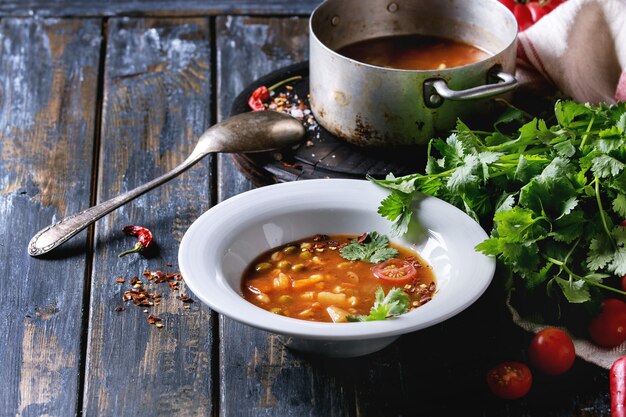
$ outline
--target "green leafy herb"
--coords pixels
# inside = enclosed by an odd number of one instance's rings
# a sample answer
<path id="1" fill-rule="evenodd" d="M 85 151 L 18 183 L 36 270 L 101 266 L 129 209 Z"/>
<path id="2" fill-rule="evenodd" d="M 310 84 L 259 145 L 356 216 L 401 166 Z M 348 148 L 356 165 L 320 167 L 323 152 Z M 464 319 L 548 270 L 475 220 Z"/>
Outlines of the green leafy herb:
<path id="1" fill-rule="evenodd" d="M 423 193 L 441 198 L 464 210 L 491 232 L 490 238 L 478 245 L 477 250 L 496 257 L 512 272 L 518 286 L 531 290 L 542 288 L 549 294 L 558 288 L 566 301 L 576 304 L 585 303 L 601 296 L 603 289 L 624 293 L 603 283 L 605 279 L 626 274 L 626 201 L 626 103 L 599 106 L 563 101 L 556 103 L 554 113 L 556 124 L 549 126 L 544 120 L 534 119 L 522 124 L 516 132 L 509 133 L 498 130 L 500 126 L 521 118 L 521 114 L 511 113 L 490 132 L 474 131 L 460 121 L 447 139 L 432 139 L 428 147 L 428 159 L 425 172 L 397 178 L 391 175 L 384 180 L 369 179 L 390 190 L 391 194 L 381 202 L 378 213 L 395 223 L 392 230 L 398 234 L 406 233 L 412 217 L 411 205 L 416 194 Z"/>
<path id="2" fill-rule="evenodd" d="M 373 263 L 379 263 L 395 257 L 398 253 L 396 249 L 389 247 L 389 241 L 387 237 L 376 232 L 372 232 L 362 236 L 360 239 L 354 239 L 346 246 L 340 249 L 340 255 L 344 258 L 350 260 L 364 260 Z"/>
<path id="3" fill-rule="evenodd" d="M 369 315 L 347 316 L 348 321 L 355 322 L 372 321 L 383 320 L 406 313 L 410 305 L 410 301 L 408 295 L 400 288 L 393 288 L 385 295 L 382 287 L 378 287 L 375 294 L 375 301 Z"/>

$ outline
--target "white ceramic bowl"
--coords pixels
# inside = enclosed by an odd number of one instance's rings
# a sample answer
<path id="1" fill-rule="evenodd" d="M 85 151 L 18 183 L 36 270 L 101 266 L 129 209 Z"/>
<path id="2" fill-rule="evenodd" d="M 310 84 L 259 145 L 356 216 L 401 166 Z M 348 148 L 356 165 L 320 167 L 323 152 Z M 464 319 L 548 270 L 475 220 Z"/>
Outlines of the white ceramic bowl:
<path id="1" fill-rule="evenodd" d="M 382 218 L 377 212 L 380 201 L 388 195 L 387 191 L 367 181 L 357 180 L 328 179 L 303 181 L 271 185 L 237 195 L 208 210 L 194 222 L 183 237 L 179 251 L 179 265 L 186 284 L 197 297 L 219 313 L 251 326 L 285 336 L 284 343 L 294 349 L 336 357 L 358 356 L 374 352 L 387 346 L 401 335 L 436 324 L 464 310 L 480 296 L 491 282 L 495 269 L 495 260 L 475 251 L 474 247 L 488 237 L 481 227 L 462 211 L 437 198 L 423 197 L 413 206 L 418 226 L 408 237 L 393 240 L 402 245 L 415 249 L 433 267 L 438 289 L 430 302 L 404 315 L 386 321 L 351 323 L 326 323 L 312 322 L 276 315 L 254 305 L 242 298 L 240 286 L 243 271 L 254 258 L 265 251 L 292 241 L 318 234 L 359 234 L 372 231 L 390 235 L 390 222 Z"/>

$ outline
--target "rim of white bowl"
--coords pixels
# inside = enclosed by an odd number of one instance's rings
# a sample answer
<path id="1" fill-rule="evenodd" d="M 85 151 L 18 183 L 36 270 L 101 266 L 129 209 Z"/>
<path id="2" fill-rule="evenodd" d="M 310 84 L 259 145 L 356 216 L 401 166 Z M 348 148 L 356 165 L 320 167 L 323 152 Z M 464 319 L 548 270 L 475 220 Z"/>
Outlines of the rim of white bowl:
<path id="1" fill-rule="evenodd" d="M 471 288 L 463 294 L 464 298 L 444 306 L 436 306 L 437 295 L 428 303 L 408 313 L 389 320 L 381 321 L 350 323 L 330 323 L 314 322 L 281 316 L 262 309 L 245 300 L 238 291 L 226 284 L 220 265 L 222 244 L 239 217 L 253 216 L 261 210 L 277 207 L 284 213 L 310 208 L 329 209 L 349 209 L 357 211 L 376 212 L 379 203 L 389 193 L 370 181 L 345 179 L 315 179 L 303 181 L 274 184 L 245 192 L 223 201 L 202 214 L 189 228 L 182 239 L 179 249 L 179 266 L 187 287 L 202 301 L 215 311 L 242 323 L 278 334 L 316 340 L 324 339 L 337 341 L 388 337 L 407 333 L 437 324 L 461 312 L 475 302 L 484 292 L 491 282 L 495 271 L 495 259 L 473 251 L 467 253 L 474 272 Z M 424 212 L 431 210 L 461 222 L 471 248 L 488 237 L 481 226 L 459 209 L 442 200 L 425 195 L 419 207 Z M 203 256 L 209 256 L 209 261 L 215 261 L 215 270 L 211 271 L 197 269 L 197 260 Z M 262 249 L 255 256 L 266 250 Z M 210 253 L 203 252 L 207 248 Z"/>

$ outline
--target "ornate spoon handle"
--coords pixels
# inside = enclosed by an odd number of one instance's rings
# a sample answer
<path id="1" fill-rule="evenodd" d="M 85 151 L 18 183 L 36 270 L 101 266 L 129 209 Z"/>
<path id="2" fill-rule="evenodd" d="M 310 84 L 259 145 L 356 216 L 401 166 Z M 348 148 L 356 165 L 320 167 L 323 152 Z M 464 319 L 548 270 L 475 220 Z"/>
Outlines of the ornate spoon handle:
<path id="1" fill-rule="evenodd" d="M 28 254 L 31 256 L 39 256 L 48 252 L 59 246 L 91 224 L 112 211 L 150 190 L 166 182 L 180 174 L 200 160 L 206 154 L 192 154 L 189 158 L 172 170 L 134 189 L 75 214 L 69 216 L 39 231 L 30 241 L 28 247 Z"/>
<path id="2" fill-rule="evenodd" d="M 216 152 L 258 152 L 278 149 L 296 144 L 305 136 L 306 132 L 301 122 L 290 116 L 282 113 L 271 111 L 261 111 L 240 114 L 225 120 L 211 127 L 201 135 L 195 147 L 187 159 L 174 169 L 159 177 L 139 187 L 76 214 L 67 217 L 54 224 L 47 227 L 37 233 L 31 240 L 28 246 L 28 253 L 32 256 L 38 256 L 47 253 L 62 244 L 92 223 L 124 204 L 177 176 L 208 154 Z"/>

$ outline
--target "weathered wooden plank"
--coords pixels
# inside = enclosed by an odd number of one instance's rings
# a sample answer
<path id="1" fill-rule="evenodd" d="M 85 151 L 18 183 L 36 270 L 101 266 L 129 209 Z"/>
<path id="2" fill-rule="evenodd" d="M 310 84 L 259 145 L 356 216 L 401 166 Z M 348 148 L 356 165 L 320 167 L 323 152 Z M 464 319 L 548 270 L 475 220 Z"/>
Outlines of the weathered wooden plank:
<path id="1" fill-rule="evenodd" d="M 264 415 L 287 416 L 337 416 L 351 414 L 352 393 L 343 391 L 338 384 L 336 376 L 329 374 L 324 366 L 314 366 L 305 359 L 284 348 L 276 336 L 246 326 L 223 317 L 220 321 L 220 393 L 222 400 L 220 416 L 255 416 Z M 220 116 L 226 115 L 234 98 L 247 84 L 266 73 L 294 62 L 306 59 L 308 50 L 307 19 L 289 18 L 291 19 L 236 17 L 219 17 L 216 23 L 218 58 L 218 111 Z M 236 169 L 229 156 L 220 156 L 218 175 L 220 201 L 253 187 Z"/>
<path id="2" fill-rule="evenodd" d="M 184 309 L 178 294 L 187 294 L 182 282 L 179 290 L 171 290 L 166 283 L 150 283 L 141 273 L 145 270 L 176 271 L 178 243 L 190 223 L 209 206 L 209 160 L 206 159 L 176 179 L 110 214 L 97 224 L 91 296 L 89 337 L 84 405 L 84 415 L 115 416 L 185 416 L 208 415 L 212 413 L 211 378 L 212 323 L 209 309 L 199 303 L 188 304 L 191 309 Z M 114 18 L 108 24 L 101 140 L 97 197 L 102 201 L 145 182 L 171 169 L 183 161 L 194 147 L 197 138 L 210 124 L 210 27 L 207 19 L 142 19 Z M 134 238 L 122 236 L 121 228 L 129 224 L 139 224 L 151 228 L 160 251 L 148 258 L 135 254 L 119 259 L 116 254 L 134 245 Z M 132 287 L 128 279 L 137 274 L 150 291 L 162 294 L 162 302 L 152 307 L 139 307 L 130 302 L 123 304 L 122 293 Z M 147 323 L 148 314 L 162 318 L 163 329 Z M 116 277 L 126 277 L 125 283 L 116 283 Z M 114 311 L 124 305 L 126 311 Z"/>
<path id="3" fill-rule="evenodd" d="M 32 259 L 27 254 L 26 247 L 31 236 L 54 220 L 89 206 L 101 33 L 100 20 L 4 19 L 0 24 L 0 234 L 3 238 L 0 247 L 2 278 L 0 282 L 0 416 L 76 415 L 78 399 L 79 374 L 81 366 L 81 345 L 83 294 L 88 255 L 85 231 L 48 259 Z"/>
<path id="4" fill-rule="evenodd" d="M 92 0 L 4 0 L 0 2 L 0 16 L 56 16 L 119 16 L 123 15 L 150 16 L 192 16 L 225 14 L 236 15 L 240 14 L 303 15 L 309 14 L 321 1 L 317 0 L 304 0 L 300 1 L 280 0 L 183 0 L 176 1 L 160 0 L 112 0 L 106 1 Z"/>
<path id="5" fill-rule="evenodd" d="M 234 99 L 250 82 L 269 72 L 296 62 L 304 60 L 308 57 L 308 20 L 300 18 L 288 18 L 284 19 L 272 18 L 240 17 L 227 16 L 216 18 L 218 60 L 217 64 L 218 78 L 218 118 L 221 120 L 229 114 L 231 105 Z M 219 155 L 218 160 L 218 188 L 220 201 L 254 187 L 237 169 L 228 155 Z"/>

